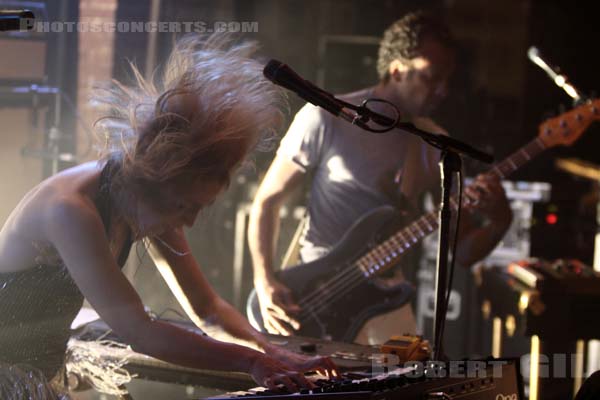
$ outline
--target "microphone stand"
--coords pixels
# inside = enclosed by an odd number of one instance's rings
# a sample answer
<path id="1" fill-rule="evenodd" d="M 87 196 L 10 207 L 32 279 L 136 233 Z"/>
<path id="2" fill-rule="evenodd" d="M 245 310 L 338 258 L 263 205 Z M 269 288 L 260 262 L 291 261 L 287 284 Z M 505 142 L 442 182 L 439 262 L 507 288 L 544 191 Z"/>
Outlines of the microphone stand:
<path id="1" fill-rule="evenodd" d="M 355 125 L 372 132 L 372 130 L 366 123 L 372 121 L 379 125 L 390 127 L 388 130 L 395 128 L 418 136 L 429 144 L 441 150 L 441 159 L 439 163 L 441 174 L 441 186 L 442 194 L 439 215 L 438 246 L 437 263 L 435 275 L 435 316 L 433 328 L 434 332 L 434 350 L 433 361 L 445 361 L 446 357 L 443 350 L 443 336 L 447 307 L 445 300 L 447 291 L 448 256 L 450 247 L 450 235 L 451 205 L 450 198 L 454 175 L 461 170 L 462 159 L 461 155 L 486 163 L 490 163 L 494 160 L 492 156 L 465 143 L 445 135 L 427 132 L 419 129 L 411 123 L 398 121 L 368 109 L 364 104 L 358 107 L 340 100 L 336 99 L 344 107 L 354 110 L 356 114 L 341 109 L 338 115 Z"/>

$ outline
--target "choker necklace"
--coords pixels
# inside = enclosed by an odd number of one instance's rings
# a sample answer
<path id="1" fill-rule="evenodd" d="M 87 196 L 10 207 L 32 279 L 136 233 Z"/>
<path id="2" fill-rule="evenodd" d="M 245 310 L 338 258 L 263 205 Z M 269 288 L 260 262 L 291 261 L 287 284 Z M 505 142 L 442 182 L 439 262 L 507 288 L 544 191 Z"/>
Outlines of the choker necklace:
<path id="1" fill-rule="evenodd" d="M 191 254 L 191 251 L 182 252 L 175 249 L 157 235 L 151 237 L 155 239 L 156 239 L 170 251 L 174 254 L 178 256 L 186 256 Z"/>

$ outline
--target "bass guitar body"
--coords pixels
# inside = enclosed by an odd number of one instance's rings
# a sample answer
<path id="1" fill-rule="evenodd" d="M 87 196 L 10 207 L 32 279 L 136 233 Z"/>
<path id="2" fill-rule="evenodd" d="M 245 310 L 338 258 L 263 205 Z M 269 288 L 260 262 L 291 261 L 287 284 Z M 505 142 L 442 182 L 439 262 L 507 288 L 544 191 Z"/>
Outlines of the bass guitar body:
<path id="1" fill-rule="evenodd" d="M 294 298 L 303 309 L 300 318 L 301 328 L 297 331 L 297 335 L 352 342 L 366 321 L 378 315 L 394 310 L 409 302 L 414 294 L 414 288 L 409 282 L 403 282 L 391 287 L 384 286 L 372 278 L 368 278 L 361 273 L 356 264 L 357 260 L 387 237 L 385 233 L 394 228 L 401 219 L 400 213 L 393 207 L 385 206 L 376 209 L 361 217 L 326 256 L 311 262 L 294 266 L 278 272 L 278 279 L 292 290 Z M 265 330 L 256 293 L 252 290 L 247 305 L 247 314 L 252 324 L 261 331 Z"/>

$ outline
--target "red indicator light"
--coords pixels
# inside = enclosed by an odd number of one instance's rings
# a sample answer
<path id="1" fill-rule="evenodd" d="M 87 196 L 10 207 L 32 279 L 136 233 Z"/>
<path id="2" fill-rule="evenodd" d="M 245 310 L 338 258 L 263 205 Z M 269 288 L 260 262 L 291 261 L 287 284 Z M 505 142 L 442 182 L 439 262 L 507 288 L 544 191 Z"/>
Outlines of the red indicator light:
<path id="1" fill-rule="evenodd" d="M 557 215 L 552 213 L 550 213 L 546 215 L 546 220 L 547 224 L 548 224 L 552 225 L 557 223 L 558 219 Z"/>

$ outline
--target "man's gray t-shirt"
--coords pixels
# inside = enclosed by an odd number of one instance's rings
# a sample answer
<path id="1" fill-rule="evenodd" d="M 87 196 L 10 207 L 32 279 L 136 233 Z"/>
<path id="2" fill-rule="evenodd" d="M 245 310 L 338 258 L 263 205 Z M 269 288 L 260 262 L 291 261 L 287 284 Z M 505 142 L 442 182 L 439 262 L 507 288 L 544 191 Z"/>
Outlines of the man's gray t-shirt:
<path id="1" fill-rule="evenodd" d="M 296 115 L 280 145 L 277 153 L 290 159 L 304 171 L 312 173 L 308 211 L 309 220 L 301 238 L 301 256 L 304 263 L 322 256 L 331 249 L 357 220 L 367 212 L 383 205 L 390 204 L 390 199 L 383 188 L 394 184 L 395 176 L 401 193 L 414 204 L 420 194 L 436 186 L 439 179 L 439 152 L 414 135 L 392 130 L 384 134 L 371 133 L 338 118 L 317 107 L 307 104 Z M 358 104 L 368 96 L 369 89 L 340 97 L 349 103 Z M 441 129 L 428 119 L 417 119 L 412 122 L 422 129 L 442 133 Z"/>

